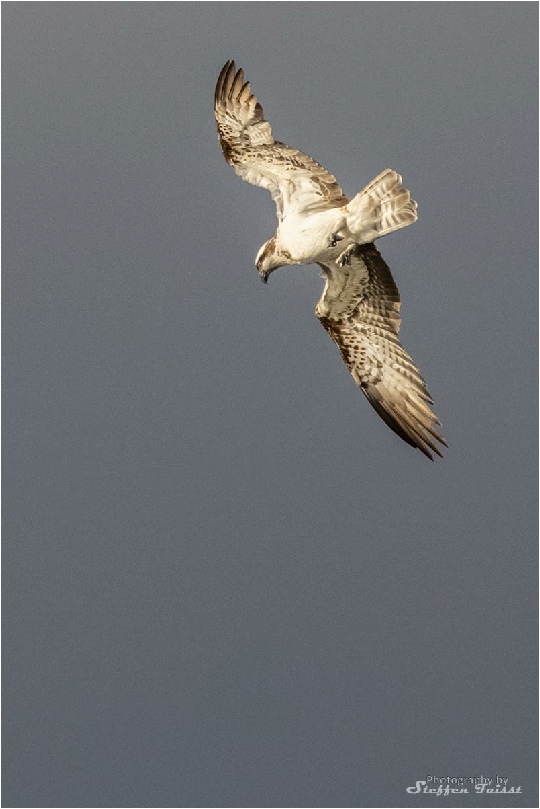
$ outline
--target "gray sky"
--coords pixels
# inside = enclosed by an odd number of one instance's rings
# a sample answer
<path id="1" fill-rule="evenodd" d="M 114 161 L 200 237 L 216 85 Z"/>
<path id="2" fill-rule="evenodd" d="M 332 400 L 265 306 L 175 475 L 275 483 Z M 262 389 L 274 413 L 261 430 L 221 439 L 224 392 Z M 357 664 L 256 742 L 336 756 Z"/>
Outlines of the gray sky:
<path id="1" fill-rule="evenodd" d="M 536 806 L 536 314 L 537 308 L 536 3 L 228 3 L 3 3 L 4 527 L 4 806 L 425 806 L 430 799 L 404 791 L 427 776 L 507 776 L 521 797 L 444 797 L 445 806 Z M 419 204 L 419 223 L 378 242 L 402 292 L 402 340 L 426 378 L 451 449 L 434 465 L 398 439 L 368 406 L 313 312 L 323 286 L 316 267 L 282 269 L 263 287 L 254 268 L 255 252 L 276 227 L 270 195 L 237 179 L 220 154 L 212 111 L 213 84 L 228 57 L 243 66 L 279 138 L 315 156 L 352 195 L 388 165 L 399 171 Z"/>

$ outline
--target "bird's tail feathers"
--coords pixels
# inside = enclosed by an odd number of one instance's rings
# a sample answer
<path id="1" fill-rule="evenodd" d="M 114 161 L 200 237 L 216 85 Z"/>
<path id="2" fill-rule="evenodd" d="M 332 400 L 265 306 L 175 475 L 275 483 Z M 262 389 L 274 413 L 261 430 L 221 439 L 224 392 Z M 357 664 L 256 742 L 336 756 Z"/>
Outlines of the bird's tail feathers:
<path id="1" fill-rule="evenodd" d="M 387 169 L 380 174 L 347 204 L 347 226 L 360 244 L 365 244 L 415 222 L 417 218 L 417 203 L 411 199 L 410 192 L 401 185 L 402 177 L 392 169 Z"/>

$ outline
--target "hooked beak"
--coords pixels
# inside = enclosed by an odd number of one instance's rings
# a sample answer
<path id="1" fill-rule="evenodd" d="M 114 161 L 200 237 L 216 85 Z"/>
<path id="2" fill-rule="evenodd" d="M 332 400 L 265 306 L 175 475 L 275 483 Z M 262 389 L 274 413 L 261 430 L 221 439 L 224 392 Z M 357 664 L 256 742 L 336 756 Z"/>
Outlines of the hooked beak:
<path id="1" fill-rule="evenodd" d="M 267 284 L 270 273 L 269 271 L 259 271 L 259 273 L 261 280 L 264 284 Z"/>

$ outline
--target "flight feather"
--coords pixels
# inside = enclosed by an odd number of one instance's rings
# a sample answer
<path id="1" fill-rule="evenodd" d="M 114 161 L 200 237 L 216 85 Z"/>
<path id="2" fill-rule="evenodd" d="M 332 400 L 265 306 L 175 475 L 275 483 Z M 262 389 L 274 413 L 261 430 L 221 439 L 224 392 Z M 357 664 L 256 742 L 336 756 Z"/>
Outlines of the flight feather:
<path id="1" fill-rule="evenodd" d="M 243 69 L 236 70 L 234 60 L 225 64 L 218 79 L 215 92 L 214 107 L 220 143 L 225 158 L 242 178 L 251 183 L 269 190 L 276 204 L 278 216 L 281 220 L 291 212 L 322 210 L 347 204 L 348 199 L 343 193 L 334 176 L 312 158 L 300 151 L 273 139 L 270 124 L 265 120 L 262 107 L 251 90 L 250 83 L 244 81 Z"/>
<path id="2" fill-rule="evenodd" d="M 354 379 L 378 414 L 400 437 L 432 459 L 431 451 L 441 455 L 437 442 L 447 445 L 439 430 L 439 421 L 429 407 L 432 401 L 424 380 L 414 362 L 401 345 L 398 338 L 400 323 L 400 296 L 390 271 L 379 252 L 373 244 L 358 246 L 350 256 L 350 264 L 340 267 L 321 265 L 327 280 L 326 287 L 316 309 L 316 315 L 337 346 Z"/>

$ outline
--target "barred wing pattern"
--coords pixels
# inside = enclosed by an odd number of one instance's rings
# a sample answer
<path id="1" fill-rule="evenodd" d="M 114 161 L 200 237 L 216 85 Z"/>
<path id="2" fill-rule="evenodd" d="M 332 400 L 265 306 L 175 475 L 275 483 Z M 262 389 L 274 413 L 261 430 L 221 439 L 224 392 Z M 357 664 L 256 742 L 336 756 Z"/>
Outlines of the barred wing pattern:
<path id="1" fill-rule="evenodd" d="M 356 248 L 351 257 L 351 265 L 343 267 L 320 265 L 326 275 L 327 285 L 314 313 L 337 345 L 355 381 L 378 414 L 405 442 L 419 449 L 433 461 L 431 451 L 442 457 L 436 442 L 447 446 L 438 428 L 440 423 L 428 405 L 433 404 L 425 383 L 411 357 L 405 352 L 398 339 L 400 324 L 400 296 L 390 271 L 374 244 L 366 244 Z"/>
<path id="2" fill-rule="evenodd" d="M 250 83 L 244 81 L 243 69 L 236 70 L 234 61 L 229 61 L 224 65 L 217 82 L 214 101 L 214 108 L 220 142 L 225 159 L 244 180 L 269 190 L 276 205 L 278 217 L 282 220 L 287 214 L 310 212 L 343 206 L 348 202 L 334 176 L 312 158 L 300 151 L 273 139 L 270 124 L 265 120 L 262 107 L 251 92 Z"/>

